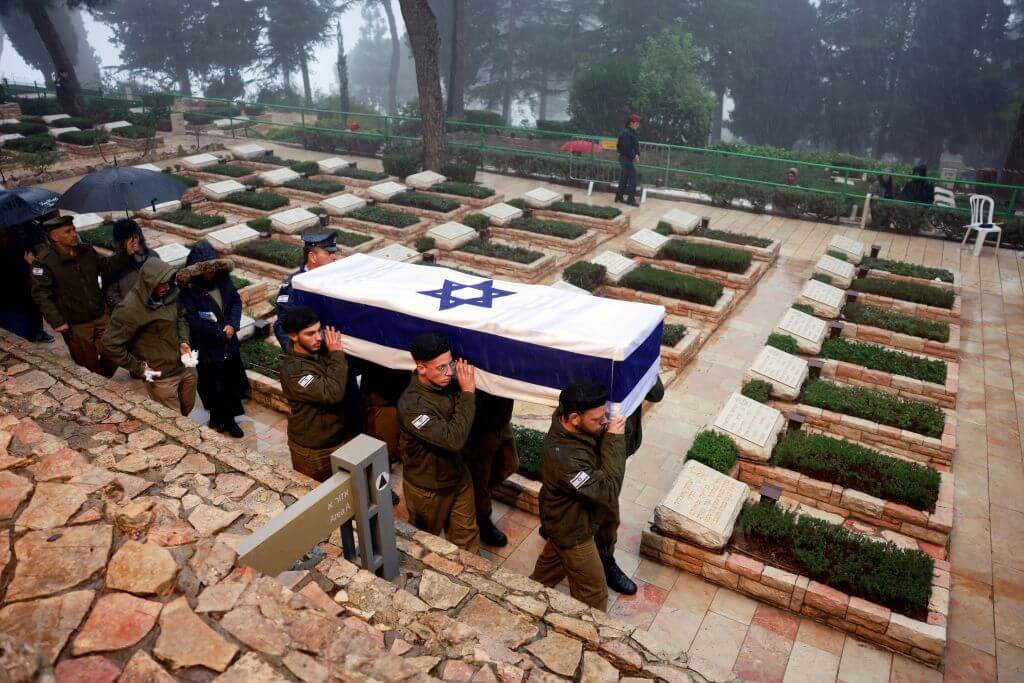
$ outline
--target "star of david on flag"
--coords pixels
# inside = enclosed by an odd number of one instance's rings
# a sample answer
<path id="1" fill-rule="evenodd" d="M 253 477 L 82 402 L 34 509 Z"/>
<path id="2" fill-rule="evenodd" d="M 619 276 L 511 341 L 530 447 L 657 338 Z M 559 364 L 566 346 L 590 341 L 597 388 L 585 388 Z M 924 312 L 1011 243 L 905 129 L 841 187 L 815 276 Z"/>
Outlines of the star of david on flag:
<path id="1" fill-rule="evenodd" d="M 511 295 L 516 293 L 508 290 L 495 289 L 493 280 L 486 280 L 472 285 L 459 283 L 446 279 L 440 289 L 421 291 L 417 293 L 439 299 L 440 303 L 440 311 L 448 310 L 465 304 L 485 308 L 491 308 L 494 299 Z M 468 298 L 455 297 L 453 293 L 465 289 L 474 289 L 479 291 L 481 295 Z"/>

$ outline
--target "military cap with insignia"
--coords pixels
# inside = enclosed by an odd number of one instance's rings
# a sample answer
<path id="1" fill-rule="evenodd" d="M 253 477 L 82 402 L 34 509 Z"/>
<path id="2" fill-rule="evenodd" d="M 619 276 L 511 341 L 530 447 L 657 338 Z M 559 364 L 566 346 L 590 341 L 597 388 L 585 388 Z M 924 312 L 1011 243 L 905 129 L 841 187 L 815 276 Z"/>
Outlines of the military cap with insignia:
<path id="1" fill-rule="evenodd" d="M 310 250 L 315 248 L 319 248 L 331 253 L 337 252 L 338 248 L 336 244 L 336 233 L 332 232 L 324 232 L 322 233 L 307 233 L 302 235 L 305 249 Z"/>
<path id="2" fill-rule="evenodd" d="M 49 232 L 49 231 L 75 224 L 72 216 L 61 216 L 59 217 L 53 218 L 43 222 L 42 227 Z"/>

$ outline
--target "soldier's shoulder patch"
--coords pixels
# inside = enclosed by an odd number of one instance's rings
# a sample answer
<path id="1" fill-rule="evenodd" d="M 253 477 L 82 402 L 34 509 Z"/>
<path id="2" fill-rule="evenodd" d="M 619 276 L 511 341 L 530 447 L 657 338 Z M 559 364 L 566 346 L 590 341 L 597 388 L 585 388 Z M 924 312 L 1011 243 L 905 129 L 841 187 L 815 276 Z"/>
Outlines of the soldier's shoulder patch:
<path id="1" fill-rule="evenodd" d="M 313 374 L 306 374 L 298 379 L 297 383 L 301 388 L 306 389 L 316 378 Z"/>
<path id="2" fill-rule="evenodd" d="M 279 304 L 284 303 L 288 303 L 289 301 L 289 295 L 285 294 L 282 294 L 277 296 L 276 302 Z"/>
<path id="3" fill-rule="evenodd" d="M 410 422 L 416 429 L 420 429 L 430 421 L 430 415 L 422 414 L 417 417 Z"/>
<path id="4" fill-rule="evenodd" d="M 37 266 L 32 268 L 32 274 L 35 276 L 43 276 L 44 274 L 44 269 L 42 268 Z"/>
<path id="5" fill-rule="evenodd" d="M 570 481 L 570 483 L 574 488 L 578 489 L 589 481 L 590 476 L 587 472 L 583 471 L 579 471 L 574 475 Z"/>

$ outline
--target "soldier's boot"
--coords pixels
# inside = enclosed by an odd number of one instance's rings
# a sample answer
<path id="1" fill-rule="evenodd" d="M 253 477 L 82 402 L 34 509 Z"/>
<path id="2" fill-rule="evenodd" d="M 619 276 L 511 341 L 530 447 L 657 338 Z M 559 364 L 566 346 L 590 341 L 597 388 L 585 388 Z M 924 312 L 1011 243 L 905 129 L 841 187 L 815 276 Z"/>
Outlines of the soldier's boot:
<path id="1" fill-rule="evenodd" d="M 477 518 L 478 527 L 480 532 L 481 541 L 486 545 L 494 547 L 505 547 L 508 542 L 507 536 L 499 529 L 494 525 L 489 515 L 478 515 Z"/>
<path id="2" fill-rule="evenodd" d="M 613 556 L 601 556 L 601 560 L 604 570 L 607 586 L 617 592 L 624 595 L 634 595 L 637 591 L 637 586 L 618 566 Z"/>

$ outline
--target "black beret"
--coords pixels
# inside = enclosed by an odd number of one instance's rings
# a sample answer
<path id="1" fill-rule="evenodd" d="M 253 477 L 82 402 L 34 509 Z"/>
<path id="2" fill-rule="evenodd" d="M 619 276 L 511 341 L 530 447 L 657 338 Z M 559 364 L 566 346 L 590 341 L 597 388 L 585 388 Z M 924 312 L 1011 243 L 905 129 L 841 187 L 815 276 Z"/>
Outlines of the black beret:
<path id="1" fill-rule="evenodd" d="M 588 378 L 571 380 L 563 389 L 559 396 L 559 405 L 561 413 L 565 415 L 572 413 L 580 413 L 605 405 L 609 397 L 608 391 L 602 383 Z"/>
<path id="2" fill-rule="evenodd" d="M 282 325 L 283 331 L 287 334 L 296 334 L 309 327 L 319 322 L 319 316 L 313 309 L 305 306 L 294 306 L 288 308 L 284 313 L 282 320 Z"/>
<path id="3" fill-rule="evenodd" d="M 430 332 L 416 335 L 411 342 L 410 351 L 413 358 L 417 363 L 429 361 L 451 350 L 450 344 L 447 336 L 439 333 Z"/>
<path id="4" fill-rule="evenodd" d="M 42 225 L 45 230 L 50 231 L 70 225 L 73 225 L 74 221 L 73 216 L 62 216 L 45 221 Z"/>

